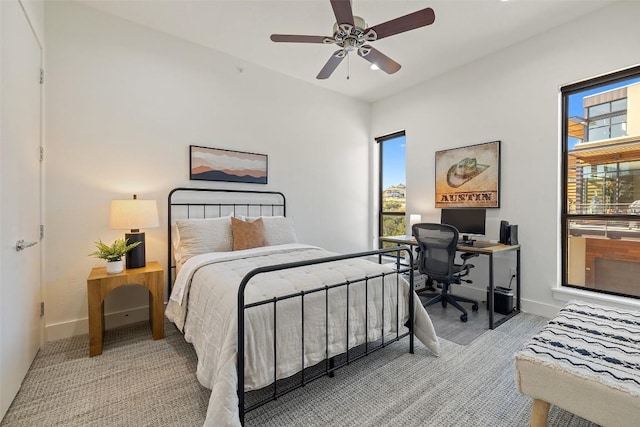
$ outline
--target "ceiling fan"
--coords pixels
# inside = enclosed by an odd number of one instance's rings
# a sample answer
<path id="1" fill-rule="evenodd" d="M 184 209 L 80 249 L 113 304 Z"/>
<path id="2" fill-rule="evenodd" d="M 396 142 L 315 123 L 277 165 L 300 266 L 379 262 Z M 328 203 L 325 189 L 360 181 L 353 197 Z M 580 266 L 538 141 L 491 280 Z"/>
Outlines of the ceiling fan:
<path id="1" fill-rule="evenodd" d="M 402 66 L 367 43 L 397 34 L 432 24 L 435 20 L 435 14 L 432 8 L 426 8 L 392 20 L 367 28 L 364 19 L 353 15 L 350 0 L 330 0 L 336 20 L 333 37 L 325 36 L 274 34 L 270 37 L 273 42 L 286 42 L 335 44 L 341 48 L 335 51 L 316 77 L 318 79 L 327 79 L 350 52 L 357 51 L 358 55 L 389 74 L 397 72 Z"/>

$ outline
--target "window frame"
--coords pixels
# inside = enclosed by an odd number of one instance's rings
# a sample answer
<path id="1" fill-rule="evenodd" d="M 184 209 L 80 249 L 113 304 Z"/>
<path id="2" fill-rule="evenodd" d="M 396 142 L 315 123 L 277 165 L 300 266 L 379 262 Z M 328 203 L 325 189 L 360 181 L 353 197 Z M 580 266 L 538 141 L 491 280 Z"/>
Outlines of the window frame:
<path id="1" fill-rule="evenodd" d="M 383 237 L 383 216 L 406 216 L 406 203 L 404 212 L 387 212 L 383 211 L 383 196 L 384 188 L 383 181 L 384 161 L 383 146 L 384 142 L 404 136 L 406 141 L 406 132 L 403 130 L 379 137 L 375 137 L 375 141 L 379 144 L 378 179 L 378 237 Z M 383 243 L 378 239 L 379 248 L 383 248 Z M 405 160 L 405 182 L 406 180 L 406 158 Z"/>
<path id="2" fill-rule="evenodd" d="M 629 221 L 638 221 L 638 215 L 610 213 L 595 214 L 569 213 L 568 193 L 569 187 L 569 96 L 605 85 L 613 84 L 640 77 L 640 65 L 626 69 L 618 71 L 583 81 L 567 85 L 560 88 L 561 102 L 561 185 L 561 210 L 560 214 L 561 242 L 561 287 L 577 289 L 584 291 L 603 294 L 618 295 L 635 298 L 637 297 L 605 290 L 585 287 L 568 283 L 569 269 L 569 223 L 573 220 Z M 619 175 L 619 162 L 616 167 Z"/>

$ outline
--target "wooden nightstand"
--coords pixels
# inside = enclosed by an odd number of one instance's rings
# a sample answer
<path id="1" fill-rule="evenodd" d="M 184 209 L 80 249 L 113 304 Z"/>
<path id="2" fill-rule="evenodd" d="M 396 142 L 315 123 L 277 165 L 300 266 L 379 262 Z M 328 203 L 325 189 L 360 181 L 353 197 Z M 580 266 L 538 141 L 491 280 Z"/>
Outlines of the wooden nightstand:
<path id="1" fill-rule="evenodd" d="M 149 316 L 152 330 L 153 340 L 164 339 L 163 289 L 164 279 L 164 272 L 158 261 L 146 262 L 146 267 L 131 269 L 125 269 L 122 273 L 114 274 L 106 274 L 106 267 L 93 268 L 87 280 L 89 330 L 90 342 L 89 355 L 94 356 L 102 354 L 103 348 L 104 324 L 104 299 L 112 290 L 127 284 L 140 284 L 149 290 Z"/>

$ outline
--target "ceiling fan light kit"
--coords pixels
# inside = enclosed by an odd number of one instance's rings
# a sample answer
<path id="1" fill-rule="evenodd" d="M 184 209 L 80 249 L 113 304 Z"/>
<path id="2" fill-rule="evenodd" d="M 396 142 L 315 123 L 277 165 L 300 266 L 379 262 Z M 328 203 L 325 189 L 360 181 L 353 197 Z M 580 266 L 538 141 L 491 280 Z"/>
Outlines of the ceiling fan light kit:
<path id="1" fill-rule="evenodd" d="M 368 28 L 364 19 L 353 15 L 350 0 L 330 0 L 336 19 L 333 29 L 333 37 L 321 36 L 295 35 L 275 34 L 271 35 L 271 41 L 279 42 L 336 44 L 340 49 L 334 53 L 316 77 L 318 79 L 327 79 L 349 53 L 355 51 L 360 56 L 388 74 L 393 74 L 401 68 L 399 64 L 381 52 L 368 44 L 383 38 L 432 24 L 435 20 L 435 13 L 430 7 Z"/>

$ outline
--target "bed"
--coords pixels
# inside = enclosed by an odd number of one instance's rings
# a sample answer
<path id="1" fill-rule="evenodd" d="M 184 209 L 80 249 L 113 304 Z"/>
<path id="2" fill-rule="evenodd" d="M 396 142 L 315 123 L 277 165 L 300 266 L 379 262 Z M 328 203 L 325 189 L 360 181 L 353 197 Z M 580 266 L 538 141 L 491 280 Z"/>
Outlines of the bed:
<path id="1" fill-rule="evenodd" d="M 375 261 L 402 250 L 413 263 L 409 248 L 395 248 L 343 255 L 298 242 L 292 220 L 286 217 L 286 201 L 283 193 L 266 191 L 188 188 L 176 188 L 169 193 L 168 202 L 169 243 L 168 248 L 170 270 L 168 288 L 171 293 L 165 314 L 193 345 L 198 359 L 196 376 L 202 385 L 212 390 L 204 426 L 243 425 L 246 413 L 318 378 L 333 374 L 339 368 L 407 336 L 412 354 L 414 334 L 435 355 L 439 355 L 439 344 L 429 317 L 413 291 L 413 270 L 396 262 L 385 264 Z"/>

